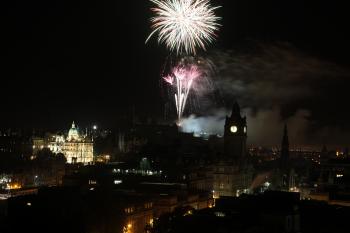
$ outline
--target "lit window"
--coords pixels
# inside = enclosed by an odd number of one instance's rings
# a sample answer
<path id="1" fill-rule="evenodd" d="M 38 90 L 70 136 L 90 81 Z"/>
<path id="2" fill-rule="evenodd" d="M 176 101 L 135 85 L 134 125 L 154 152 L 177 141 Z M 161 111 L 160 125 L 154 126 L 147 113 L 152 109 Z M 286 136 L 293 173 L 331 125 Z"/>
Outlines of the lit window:
<path id="1" fill-rule="evenodd" d="M 122 180 L 114 180 L 114 184 L 117 184 L 115 185 L 120 184 L 122 183 Z"/>
<path id="2" fill-rule="evenodd" d="M 226 216 L 225 213 L 221 212 L 215 212 L 215 214 L 214 212 L 215 216 L 220 217 L 225 217 Z"/>
<path id="3" fill-rule="evenodd" d="M 143 206 L 147 209 L 149 208 L 153 208 L 152 207 L 153 204 L 151 203 L 147 203 Z"/>
<path id="4" fill-rule="evenodd" d="M 92 185 L 93 185 L 97 184 L 96 180 L 89 180 L 89 184 Z"/>
<path id="5" fill-rule="evenodd" d="M 128 213 L 129 214 L 134 212 L 134 208 L 132 207 L 130 208 L 125 208 L 124 212 L 125 210 L 125 213 Z"/>

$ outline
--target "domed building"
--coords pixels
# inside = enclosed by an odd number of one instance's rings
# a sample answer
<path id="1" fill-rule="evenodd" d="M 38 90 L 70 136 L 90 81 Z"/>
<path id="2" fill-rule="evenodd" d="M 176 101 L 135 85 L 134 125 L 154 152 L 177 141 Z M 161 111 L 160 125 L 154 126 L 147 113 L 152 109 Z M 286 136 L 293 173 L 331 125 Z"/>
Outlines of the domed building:
<path id="1" fill-rule="evenodd" d="M 68 137 L 67 138 L 68 141 L 79 141 L 80 139 L 80 138 L 78 130 L 75 125 L 74 120 L 73 122 L 71 128 L 68 133 Z"/>
<path id="2" fill-rule="evenodd" d="M 49 148 L 55 153 L 63 153 L 67 159 L 67 163 L 80 163 L 87 164 L 92 163 L 94 159 L 93 156 L 93 140 L 86 135 L 80 135 L 79 130 L 73 121 L 72 125 L 70 129 L 66 138 L 62 137 L 61 136 L 61 140 L 57 141 L 57 137 L 49 144 Z"/>

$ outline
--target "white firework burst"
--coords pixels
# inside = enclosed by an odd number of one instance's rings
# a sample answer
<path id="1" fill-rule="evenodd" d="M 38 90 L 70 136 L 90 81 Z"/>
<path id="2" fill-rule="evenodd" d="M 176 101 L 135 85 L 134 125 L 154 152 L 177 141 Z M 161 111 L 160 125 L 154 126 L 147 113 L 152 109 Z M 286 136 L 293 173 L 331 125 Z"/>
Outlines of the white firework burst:
<path id="1" fill-rule="evenodd" d="M 218 7 L 211 6 L 209 0 L 149 0 L 157 6 L 151 9 L 155 12 L 155 16 L 151 19 L 153 31 L 152 32 L 147 39 L 146 42 L 156 33 L 158 33 L 158 43 L 164 43 L 171 51 L 175 51 L 179 54 L 183 53 L 190 54 L 196 54 L 196 48 L 206 49 L 206 45 L 214 40 L 220 24 L 217 23 L 221 18 L 216 16 L 214 12 Z"/>

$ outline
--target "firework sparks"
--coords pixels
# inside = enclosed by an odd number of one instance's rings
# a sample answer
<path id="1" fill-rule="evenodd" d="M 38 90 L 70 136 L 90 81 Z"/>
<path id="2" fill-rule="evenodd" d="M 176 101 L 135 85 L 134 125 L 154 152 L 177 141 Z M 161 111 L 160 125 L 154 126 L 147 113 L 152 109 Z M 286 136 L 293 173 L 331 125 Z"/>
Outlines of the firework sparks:
<path id="1" fill-rule="evenodd" d="M 215 33 L 220 25 L 216 22 L 221 18 L 214 15 L 214 11 L 219 7 L 212 7 L 209 0 L 149 0 L 157 6 L 151 9 L 154 11 L 156 16 L 151 19 L 153 31 L 146 40 L 146 43 L 154 34 L 158 33 L 158 43 L 165 43 L 168 48 L 172 51 L 176 51 L 177 53 L 196 54 L 196 50 L 198 47 L 204 50 L 206 49 L 206 45 L 215 39 Z"/>
<path id="2" fill-rule="evenodd" d="M 163 78 L 165 82 L 166 82 L 170 85 L 175 88 L 175 96 L 174 94 L 178 118 L 178 123 L 182 122 L 181 121 L 182 116 L 184 112 L 188 97 L 190 91 L 195 80 L 199 78 L 201 76 L 201 72 L 199 71 L 198 67 L 194 65 L 189 65 L 191 66 L 177 66 L 173 69 L 171 74 Z"/>

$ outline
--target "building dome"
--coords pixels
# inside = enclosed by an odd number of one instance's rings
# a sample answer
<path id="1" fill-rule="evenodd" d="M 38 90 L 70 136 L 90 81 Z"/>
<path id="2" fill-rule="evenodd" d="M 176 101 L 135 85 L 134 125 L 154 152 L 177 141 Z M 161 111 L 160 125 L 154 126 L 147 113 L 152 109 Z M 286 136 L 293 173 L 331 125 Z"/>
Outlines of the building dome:
<path id="1" fill-rule="evenodd" d="M 80 138 L 78 130 L 75 125 L 74 121 L 73 120 L 72 126 L 68 133 L 68 137 L 67 139 L 68 141 L 72 141 L 73 140 L 78 141 Z"/>

